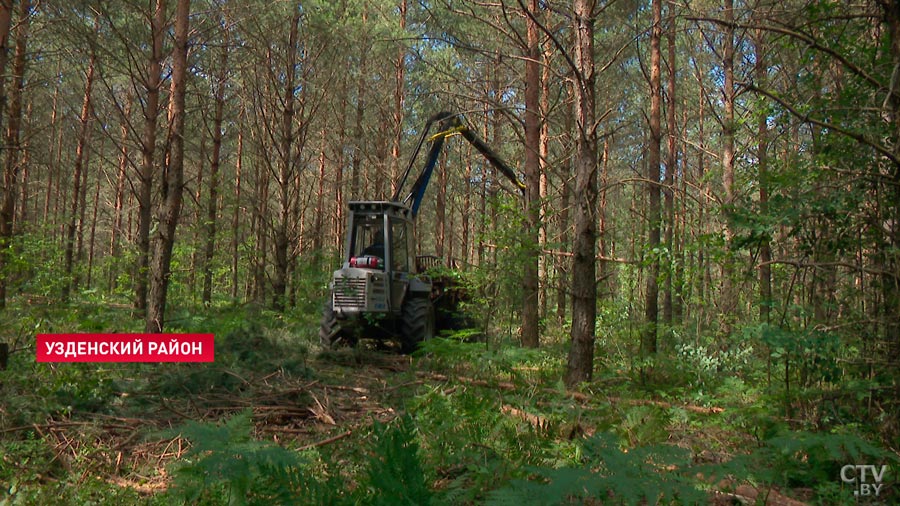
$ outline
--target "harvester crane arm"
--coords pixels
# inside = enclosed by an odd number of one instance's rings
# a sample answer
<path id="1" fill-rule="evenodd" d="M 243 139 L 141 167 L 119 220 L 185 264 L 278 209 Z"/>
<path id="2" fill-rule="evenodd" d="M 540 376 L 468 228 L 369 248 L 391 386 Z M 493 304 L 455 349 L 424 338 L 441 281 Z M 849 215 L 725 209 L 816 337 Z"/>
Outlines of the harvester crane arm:
<path id="1" fill-rule="evenodd" d="M 426 123 L 424 129 L 402 178 L 392 199 L 395 203 L 400 201 L 399 197 L 423 144 L 428 140 L 431 144 L 425 165 L 409 192 L 401 201 L 405 204 L 409 204 L 414 218 L 417 213 L 442 148 L 445 138 L 459 134 L 469 142 L 496 168 L 520 190 L 524 192 L 525 186 L 518 178 L 513 170 L 473 132 L 462 122 L 458 113 L 441 112 L 432 116 Z M 429 131 L 435 122 L 440 122 L 440 131 L 430 136 Z"/>

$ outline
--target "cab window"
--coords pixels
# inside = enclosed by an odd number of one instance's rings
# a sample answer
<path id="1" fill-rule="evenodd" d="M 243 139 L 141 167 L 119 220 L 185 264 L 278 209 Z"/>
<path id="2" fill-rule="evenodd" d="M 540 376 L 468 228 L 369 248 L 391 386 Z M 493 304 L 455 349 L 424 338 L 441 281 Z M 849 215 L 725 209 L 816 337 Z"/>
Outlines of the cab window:
<path id="1" fill-rule="evenodd" d="M 392 266 L 393 270 L 405 272 L 409 272 L 409 258 L 407 226 L 406 221 L 391 219 L 391 240 Z"/>

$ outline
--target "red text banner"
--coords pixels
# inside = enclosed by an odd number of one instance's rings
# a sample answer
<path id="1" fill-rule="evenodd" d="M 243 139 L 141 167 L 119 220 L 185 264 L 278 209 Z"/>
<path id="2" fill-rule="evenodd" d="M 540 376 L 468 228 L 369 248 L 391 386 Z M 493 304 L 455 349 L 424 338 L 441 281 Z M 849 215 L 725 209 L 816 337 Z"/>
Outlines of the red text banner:
<path id="1" fill-rule="evenodd" d="M 117 334 L 73 333 L 71 334 L 37 334 L 36 362 L 214 362 L 214 334 Z"/>

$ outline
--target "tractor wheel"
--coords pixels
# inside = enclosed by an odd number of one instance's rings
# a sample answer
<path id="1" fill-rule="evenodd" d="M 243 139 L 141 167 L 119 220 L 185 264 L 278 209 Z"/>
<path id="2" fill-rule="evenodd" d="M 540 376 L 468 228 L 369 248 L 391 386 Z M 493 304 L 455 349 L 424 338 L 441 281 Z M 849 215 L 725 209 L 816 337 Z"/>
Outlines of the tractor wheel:
<path id="1" fill-rule="evenodd" d="M 435 334 L 435 314 L 433 305 L 428 297 L 408 297 L 404 302 L 402 309 L 401 322 L 401 352 L 406 353 L 413 353 L 420 342 L 433 338 Z"/>
<path id="2" fill-rule="evenodd" d="M 352 334 L 342 327 L 336 316 L 330 303 L 326 303 L 324 310 L 319 332 L 320 341 L 324 349 L 332 349 L 344 346 L 351 346 L 355 345 L 356 340 Z"/>

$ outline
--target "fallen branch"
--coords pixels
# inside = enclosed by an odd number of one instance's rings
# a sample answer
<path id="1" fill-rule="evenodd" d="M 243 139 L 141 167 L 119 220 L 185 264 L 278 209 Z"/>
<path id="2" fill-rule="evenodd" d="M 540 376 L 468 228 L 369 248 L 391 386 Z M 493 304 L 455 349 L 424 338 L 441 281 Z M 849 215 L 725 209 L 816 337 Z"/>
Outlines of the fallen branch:
<path id="1" fill-rule="evenodd" d="M 742 484 L 735 486 L 731 480 L 723 480 L 718 483 L 713 491 L 713 500 L 712 504 L 733 504 L 736 502 L 747 506 L 759 504 L 763 504 L 767 506 L 807 506 L 807 503 L 790 498 L 771 488 L 767 489 L 759 488 L 746 484 Z M 726 503 L 719 502 L 719 499 L 726 499 Z"/>
<path id="2" fill-rule="evenodd" d="M 369 393 L 368 389 L 362 387 L 358 387 L 341 385 L 323 385 L 326 390 L 331 389 L 345 391 L 351 391 L 355 393 L 362 394 L 367 394 Z"/>
<path id="3" fill-rule="evenodd" d="M 507 382 L 503 382 L 491 383 L 487 381 L 463 376 L 456 376 L 453 379 L 461 383 L 489 388 L 497 388 L 506 391 L 511 391 L 516 389 L 516 387 L 513 383 Z M 436 373 L 418 372 L 417 374 L 424 376 L 437 381 L 447 382 L 452 379 L 446 375 Z"/>
<path id="4" fill-rule="evenodd" d="M 501 412 L 508 415 L 518 418 L 530 424 L 538 431 L 547 431 L 549 428 L 549 421 L 545 418 L 516 408 L 509 405 L 501 405 Z"/>
<path id="5" fill-rule="evenodd" d="M 612 403 L 622 403 L 632 405 L 652 405 L 664 408 L 680 408 L 689 411 L 702 414 L 718 414 L 724 412 L 724 408 L 718 407 L 707 407 L 683 404 L 673 404 L 665 401 L 661 401 L 646 399 L 628 399 L 617 397 L 606 397 Z"/>
<path id="6" fill-rule="evenodd" d="M 57 422 L 49 422 L 45 424 L 32 424 L 13 427 L 0 430 L 0 433 L 8 433 L 17 432 L 30 429 L 36 430 L 39 434 L 43 436 L 41 429 L 49 430 L 60 429 L 66 427 L 95 426 L 108 430 L 123 429 L 131 430 L 135 427 L 131 425 L 112 424 L 108 424 L 86 421 L 61 421 Z"/>
<path id="7" fill-rule="evenodd" d="M 382 393 L 392 392 L 393 391 L 405 387 L 419 385 L 423 383 L 423 380 L 414 380 L 389 387 L 382 390 Z"/>
<path id="8" fill-rule="evenodd" d="M 681 408 L 693 412 L 703 414 L 718 414 L 724 412 L 724 408 L 718 407 L 707 407 L 684 404 L 675 404 L 663 401 L 644 399 L 628 399 L 617 397 L 606 397 L 610 403 L 621 403 L 633 405 L 653 405 L 665 408 Z M 461 383 L 489 388 L 495 388 L 506 391 L 516 390 L 516 384 L 504 382 L 491 383 L 487 381 L 462 376 L 451 378 Z M 562 391 L 546 388 L 543 392 L 550 394 L 566 396 L 583 403 L 589 402 L 593 399 L 591 395 L 575 391 Z M 419 375 L 438 381 L 448 382 L 452 379 L 446 375 L 436 373 L 418 372 Z"/>
<path id="9" fill-rule="evenodd" d="M 309 449 L 326 445 L 334 442 L 349 436 L 352 434 L 352 430 L 347 430 L 347 431 L 323 440 L 305 445 L 296 449 L 299 451 L 301 451 Z"/>

